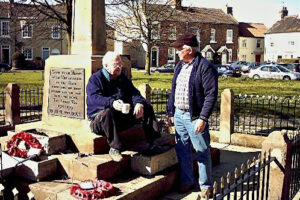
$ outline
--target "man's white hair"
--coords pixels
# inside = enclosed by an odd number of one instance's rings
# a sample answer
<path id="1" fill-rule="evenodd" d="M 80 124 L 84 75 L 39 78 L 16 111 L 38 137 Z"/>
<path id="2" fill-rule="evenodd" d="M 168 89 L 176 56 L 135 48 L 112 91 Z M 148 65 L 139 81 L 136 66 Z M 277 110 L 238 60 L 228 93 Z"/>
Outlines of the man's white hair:
<path id="1" fill-rule="evenodd" d="M 104 67 L 108 67 L 108 64 L 112 62 L 112 61 L 118 57 L 120 57 L 120 54 L 117 53 L 112 51 L 108 51 L 104 56 L 102 62 Z"/>

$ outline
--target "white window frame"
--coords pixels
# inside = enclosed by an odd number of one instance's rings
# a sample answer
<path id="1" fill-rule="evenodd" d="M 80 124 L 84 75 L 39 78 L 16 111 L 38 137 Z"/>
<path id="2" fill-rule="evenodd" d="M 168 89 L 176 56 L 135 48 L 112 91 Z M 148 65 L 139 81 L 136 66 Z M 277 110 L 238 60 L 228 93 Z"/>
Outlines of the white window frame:
<path id="1" fill-rule="evenodd" d="M 61 39 L 61 30 L 60 32 L 61 28 L 59 25 L 53 25 L 51 29 L 52 30 L 51 37 L 52 35 L 52 39 Z M 54 30 L 58 29 L 57 30 L 57 31 Z"/>
<path id="2" fill-rule="evenodd" d="M 216 29 L 212 28 L 211 31 L 210 40 L 211 38 L 210 43 L 216 43 Z"/>
<path id="3" fill-rule="evenodd" d="M 232 62 L 232 49 L 228 49 L 228 62 Z"/>
<path id="4" fill-rule="evenodd" d="M 0 36 L 3 37 L 10 37 L 9 33 L 10 29 L 9 25 L 9 21 L 5 20 L 2 20 L 4 21 L 1 21 L 1 31 Z M 4 26 L 5 22 L 7 25 L 7 32 L 5 35 L 4 30 Z"/>
<path id="5" fill-rule="evenodd" d="M 160 22 L 156 21 L 152 23 L 151 38 L 151 39 L 158 40 L 160 39 Z M 155 26 L 157 25 L 157 29 L 159 30 L 155 30 L 154 27 Z"/>
<path id="6" fill-rule="evenodd" d="M 22 52 L 25 58 L 25 60 L 33 60 L 33 48 L 31 47 L 23 47 L 22 50 Z M 23 53 L 26 51 L 24 50 L 28 50 L 27 49 L 31 51 L 31 57 L 28 57 L 27 54 Z"/>
<path id="7" fill-rule="evenodd" d="M 270 47 L 274 47 L 274 42 L 270 42 Z"/>
<path id="8" fill-rule="evenodd" d="M 242 48 L 247 48 L 247 41 L 248 40 L 244 39 L 242 41 Z"/>
<path id="9" fill-rule="evenodd" d="M 177 31 L 176 26 L 171 26 L 170 29 L 170 33 L 168 39 L 171 40 L 176 40 Z"/>
<path id="10" fill-rule="evenodd" d="M 168 56 L 168 61 L 166 62 L 171 63 L 175 63 L 176 57 L 176 52 L 175 48 L 168 48 Z M 171 56 L 169 56 L 170 55 L 172 54 L 172 60 L 169 60 L 170 57 L 171 59 Z"/>
<path id="11" fill-rule="evenodd" d="M 227 29 L 226 36 L 226 43 L 233 43 L 233 30 L 231 29 Z"/>
<path id="12" fill-rule="evenodd" d="M 256 48 L 261 48 L 261 39 L 257 39 L 256 46 Z M 258 45 L 259 43 L 259 47 Z"/>
<path id="13" fill-rule="evenodd" d="M 33 25 L 31 24 L 24 23 L 26 24 L 22 24 L 21 29 L 22 38 L 32 38 L 33 36 Z"/>
<path id="14" fill-rule="evenodd" d="M 42 47 L 42 58 L 44 61 L 44 49 L 48 49 L 49 53 L 49 54 L 48 58 L 51 54 L 50 47 Z"/>
<path id="15" fill-rule="evenodd" d="M 212 59 L 212 52 L 211 51 L 207 51 L 206 54 L 206 58 L 208 59 Z"/>

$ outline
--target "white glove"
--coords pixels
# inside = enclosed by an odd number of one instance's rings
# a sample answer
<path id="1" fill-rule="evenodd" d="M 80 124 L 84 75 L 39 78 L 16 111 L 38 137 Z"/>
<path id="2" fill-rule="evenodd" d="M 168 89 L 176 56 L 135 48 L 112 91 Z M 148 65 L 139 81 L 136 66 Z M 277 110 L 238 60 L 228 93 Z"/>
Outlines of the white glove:
<path id="1" fill-rule="evenodd" d="M 122 109 L 123 101 L 119 99 L 117 101 L 116 99 L 113 103 L 113 108 L 118 111 L 122 111 Z"/>

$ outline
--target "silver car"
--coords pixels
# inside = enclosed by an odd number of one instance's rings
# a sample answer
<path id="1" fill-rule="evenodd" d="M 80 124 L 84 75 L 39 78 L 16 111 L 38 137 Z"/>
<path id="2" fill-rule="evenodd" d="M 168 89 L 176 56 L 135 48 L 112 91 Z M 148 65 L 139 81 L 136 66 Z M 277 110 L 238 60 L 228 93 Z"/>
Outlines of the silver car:
<path id="1" fill-rule="evenodd" d="M 266 78 L 278 79 L 289 80 L 300 80 L 300 73 L 294 72 L 292 72 L 285 68 L 279 65 L 263 65 L 259 67 L 250 71 L 249 76 L 251 78 L 257 79 Z"/>

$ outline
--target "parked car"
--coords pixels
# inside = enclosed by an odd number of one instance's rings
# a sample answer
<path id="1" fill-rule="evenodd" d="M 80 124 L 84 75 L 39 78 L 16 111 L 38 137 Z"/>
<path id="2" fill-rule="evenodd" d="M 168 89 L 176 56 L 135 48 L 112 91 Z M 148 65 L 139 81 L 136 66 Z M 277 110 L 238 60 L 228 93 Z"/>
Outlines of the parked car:
<path id="1" fill-rule="evenodd" d="M 230 66 L 224 65 L 220 65 L 222 66 L 218 66 L 218 74 L 219 76 L 228 77 L 228 76 L 235 77 L 240 77 L 241 75 L 240 71 L 238 71 L 234 69 Z"/>
<path id="2" fill-rule="evenodd" d="M 12 67 L 8 64 L 4 63 L 0 63 L 0 72 L 3 73 L 3 72 L 11 70 Z"/>
<path id="3" fill-rule="evenodd" d="M 256 69 L 260 64 L 259 63 L 251 62 L 247 62 L 247 63 L 242 65 L 241 67 L 241 71 L 245 73 L 249 73 L 251 71 L 249 70 Z"/>
<path id="4" fill-rule="evenodd" d="M 286 68 L 291 71 L 296 72 L 300 72 L 300 64 L 298 63 L 291 63 L 293 64 L 289 63 L 280 63 L 282 64 L 278 64 Z"/>
<path id="5" fill-rule="evenodd" d="M 241 71 L 243 65 L 247 64 L 246 63 L 245 61 L 237 61 L 233 62 L 230 66 L 234 69 L 238 71 Z"/>
<path id="6" fill-rule="evenodd" d="M 251 78 L 257 79 L 266 78 L 280 79 L 287 80 L 300 80 L 300 73 L 294 72 L 292 72 L 282 66 L 278 65 L 274 64 L 276 65 L 263 65 L 257 68 L 250 71 L 249 76 Z"/>
<path id="7" fill-rule="evenodd" d="M 159 67 L 155 67 L 151 68 L 151 72 L 155 72 L 166 73 L 172 73 L 174 72 L 175 64 L 176 63 L 169 63 L 165 64 Z"/>

